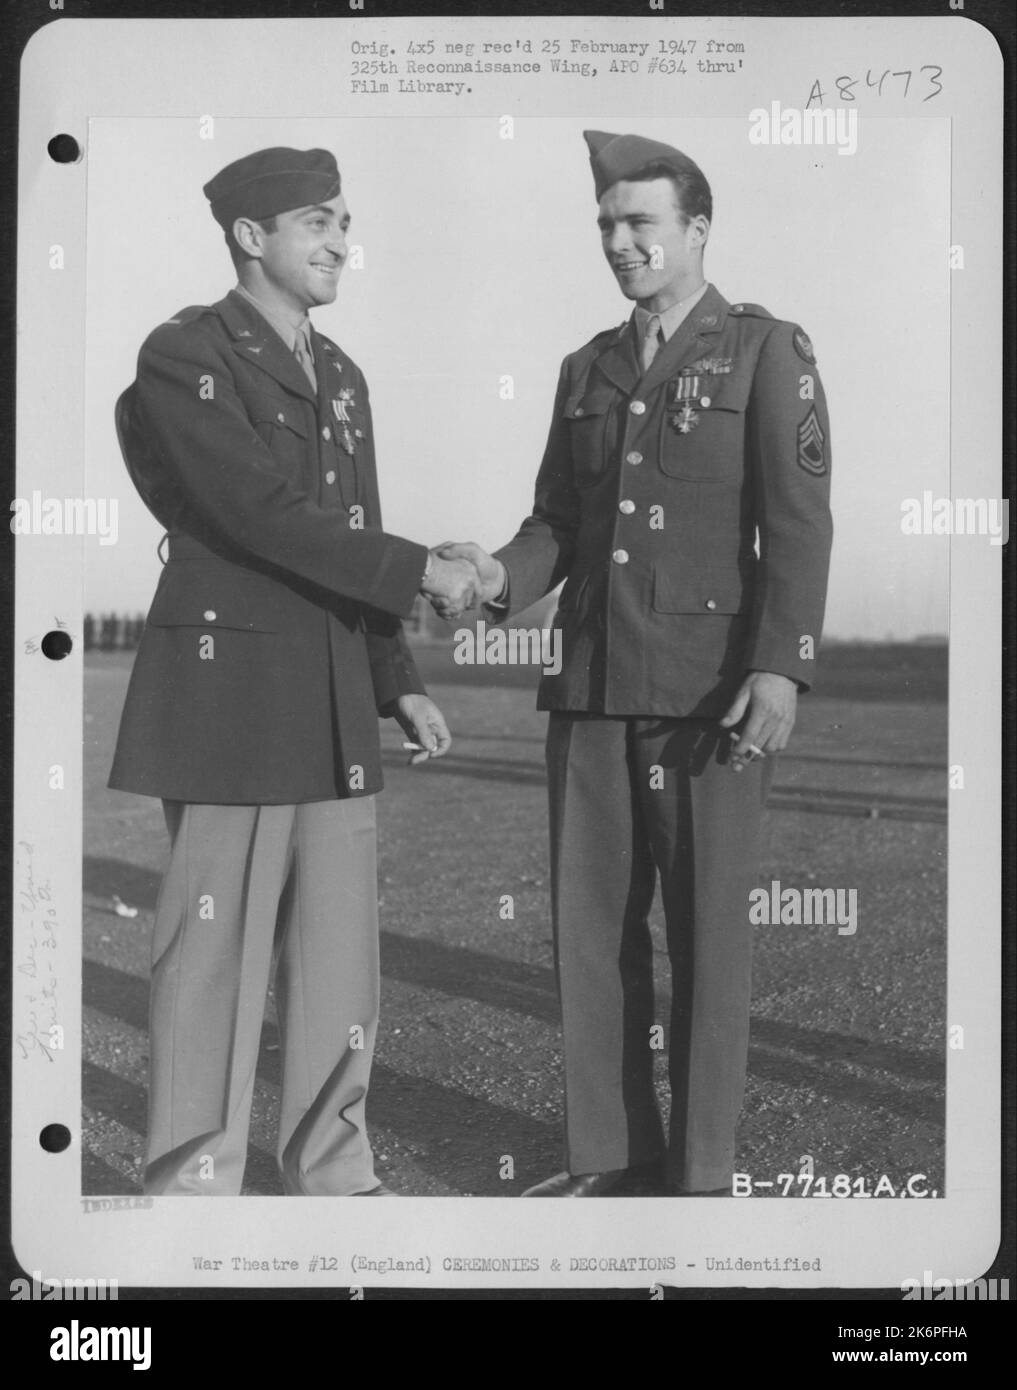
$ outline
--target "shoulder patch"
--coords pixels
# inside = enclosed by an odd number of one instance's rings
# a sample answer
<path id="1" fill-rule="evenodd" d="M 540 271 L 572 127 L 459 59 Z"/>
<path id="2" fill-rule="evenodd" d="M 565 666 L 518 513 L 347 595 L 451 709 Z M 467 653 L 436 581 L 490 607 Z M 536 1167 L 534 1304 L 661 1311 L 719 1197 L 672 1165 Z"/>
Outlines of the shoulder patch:
<path id="1" fill-rule="evenodd" d="M 731 306 L 730 313 L 734 315 L 741 316 L 768 319 L 775 317 L 768 311 L 760 305 L 752 303 L 739 303 Z"/>
<path id="2" fill-rule="evenodd" d="M 793 331 L 793 344 L 796 352 L 808 365 L 816 365 L 816 360 L 813 346 L 811 341 L 801 328 L 794 326 Z"/>

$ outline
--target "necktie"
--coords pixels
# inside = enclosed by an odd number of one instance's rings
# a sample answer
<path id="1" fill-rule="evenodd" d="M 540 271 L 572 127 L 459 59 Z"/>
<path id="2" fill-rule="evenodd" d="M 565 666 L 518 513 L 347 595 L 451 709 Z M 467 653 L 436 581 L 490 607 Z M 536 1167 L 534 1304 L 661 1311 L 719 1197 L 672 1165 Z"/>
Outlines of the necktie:
<path id="1" fill-rule="evenodd" d="M 661 319 L 659 315 L 653 314 L 648 321 L 642 347 L 641 357 L 642 369 L 644 373 L 648 371 L 656 355 L 660 345 Z"/>
<path id="2" fill-rule="evenodd" d="M 317 391 L 317 383 L 306 326 L 298 328 L 293 351 L 296 358 L 308 379 L 313 389 Z"/>

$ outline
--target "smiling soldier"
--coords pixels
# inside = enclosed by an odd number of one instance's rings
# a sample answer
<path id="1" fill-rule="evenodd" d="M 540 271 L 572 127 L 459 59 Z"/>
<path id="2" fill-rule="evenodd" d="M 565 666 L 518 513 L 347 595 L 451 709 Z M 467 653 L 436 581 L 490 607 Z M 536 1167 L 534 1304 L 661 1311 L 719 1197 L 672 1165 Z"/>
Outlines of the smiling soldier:
<path id="1" fill-rule="evenodd" d="M 443 756 L 451 741 L 440 711 L 425 695 L 400 627 L 419 589 L 463 597 L 475 576 L 467 563 L 442 561 L 420 545 L 382 531 L 367 384 L 353 360 L 309 324 L 308 309 L 335 300 L 350 220 L 335 159 L 326 151 L 273 148 L 238 159 L 204 186 L 239 276 L 238 287 L 215 305 L 186 308 L 154 331 L 141 349 L 136 380 L 117 404 L 117 424 L 125 460 L 142 498 L 167 531 L 167 556 L 131 677 L 110 786 L 162 798 L 173 850 L 156 911 L 152 960 L 149 1122 L 145 1191 L 157 1194 L 236 1194 L 241 1190 L 264 1004 L 274 954 L 281 1047 L 281 1109 L 278 1154 L 285 1192 L 296 1195 L 388 1195 L 376 1177 L 364 1120 L 379 994 L 374 795 L 382 785 L 377 715 L 391 715 L 430 756 Z"/>
<path id="2" fill-rule="evenodd" d="M 829 510 L 829 422 L 811 343 L 801 330 L 752 303 L 729 304 L 703 276 L 703 255 L 712 223 L 712 193 L 699 167 L 678 149 L 643 137 L 587 131 L 604 255 L 634 315 L 565 358 L 532 512 L 512 541 L 492 558 L 472 542 L 443 548 L 443 555 L 471 558 L 481 574 L 481 597 L 507 617 L 566 581 L 559 603 L 564 668 L 542 679 L 538 704 L 550 711 L 547 746 L 550 805 L 552 918 L 564 1037 L 567 1170 L 528 1190 L 527 1196 L 586 1197 L 637 1191 L 729 1192 L 746 1068 L 750 994 L 750 894 L 757 881 L 761 814 L 775 756 L 787 745 L 799 692 L 811 683 L 824 606 L 832 528 Z M 655 1096 L 653 1066 L 658 1028 L 648 914 L 659 877 L 672 971 L 669 1050 L 670 1122 L 666 1140 Z"/>

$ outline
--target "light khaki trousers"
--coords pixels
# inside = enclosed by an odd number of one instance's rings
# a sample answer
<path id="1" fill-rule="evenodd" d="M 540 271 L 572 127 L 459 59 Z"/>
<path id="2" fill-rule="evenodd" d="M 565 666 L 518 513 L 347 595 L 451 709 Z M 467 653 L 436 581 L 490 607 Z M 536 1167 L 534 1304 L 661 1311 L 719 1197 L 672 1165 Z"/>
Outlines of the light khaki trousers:
<path id="1" fill-rule="evenodd" d="M 157 904 L 153 941 L 150 1029 L 149 1129 L 144 1187 L 147 1194 L 236 1195 L 241 1191 L 263 1015 L 274 958 L 283 1088 L 277 1154 L 287 1195 L 348 1195 L 376 1186 L 364 1112 L 378 1018 L 379 982 L 374 797 L 293 805 L 233 806 L 163 802 L 173 852 Z"/>

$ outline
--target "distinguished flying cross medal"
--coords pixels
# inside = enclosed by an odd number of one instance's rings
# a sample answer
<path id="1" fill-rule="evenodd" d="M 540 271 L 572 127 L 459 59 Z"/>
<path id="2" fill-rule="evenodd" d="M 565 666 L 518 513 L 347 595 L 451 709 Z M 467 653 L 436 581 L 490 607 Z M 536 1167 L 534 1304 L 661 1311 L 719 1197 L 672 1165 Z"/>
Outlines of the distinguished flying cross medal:
<path id="1" fill-rule="evenodd" d="M 700 415 L 694 408 L 703 395 L 700 383 L 700 375 L 715 376 L 728 374 L 732 371 L 733 359 L 717 357 L 705 357 L 682 369 L 671 385 L 670 396 L 667 407 L 669 423 L 678 433 L 687 434 L 699 423 Z"/>
<path id="2" fill-rule="evenodd" d="M 693 407 L 693 402 L 698 400 L 700 393 L 700 383 L 698 375 L 687 374 L 683 373 L 672 383 L 668 408 L 668 418 L 671 425 L 678 433 L 687 434 L 699 423 L 699 416 Z"/>
<path id="3" fill-rule="evenodd" d="M 342 388 L 337 397 L 332 399 L 332 409 L 337 422 L 341 427 L 340 442 L 347 453 L 352 456 L 355 452 L 356 444 L 351 430 L 347 406 L 354 403 L 354 393 L 352 388 Z"/>

